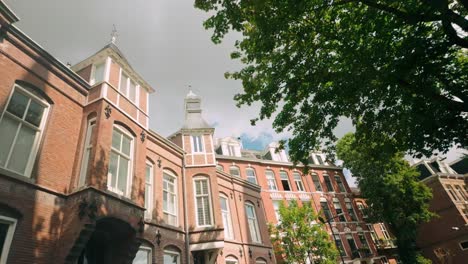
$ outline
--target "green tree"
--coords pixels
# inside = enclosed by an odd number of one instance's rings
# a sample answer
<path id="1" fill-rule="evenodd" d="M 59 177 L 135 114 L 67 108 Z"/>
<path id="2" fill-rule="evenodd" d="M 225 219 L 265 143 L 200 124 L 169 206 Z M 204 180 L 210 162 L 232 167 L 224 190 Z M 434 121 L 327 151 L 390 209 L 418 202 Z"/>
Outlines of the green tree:
<path id="1" fill-rule="evenodd" d="M 332 132 L 342 117 L 350 118 L 354 124 L 361 124 L 356 129 L 356 138 L 382 143 L 383 150 L 390 158 L 396 151 L 409 151 L 416 155 L 431 155 L 435 150 L 446 151 L 453 143 L 467 147 L 468 77 L 468 62 L 464 48 L 468 48 L 468 36 L 463 37 L 463 33 L 468 33 L 468 4 L 466 0 L 283 0 L 195 0 L 195 6 L 212 14 L 204 23 L 206 28 L 215 30 L 211 39 L 218 44 L 229 31 L 242 32 L 242 39 L 236 43 L 232 58 L 241 60 L 245 67 L 237 72 L 226 74 L 227 78 L 242 80 L 244 92 L 235 96 L 238 106 L 261 102 L 259 117 L 251 121 L 274 117 L 273 127 L 278 131 L 292 130 L 292 137 L 288 143 L 292 160 L 306 163 L 310 151 L 325 145 L 331 150 L 337 139 Z"/>
<path id="2" fill-rule="evenodd" d="M 428 203 L 432 196 L 429 188 L 418 180 L 419 173 L 404 160 L 402 153 L 397 153 L 391 159 L 382 158 L 381 149 L 381 144 L 375 143 L 368 145 L 357 141 L 352 133 L 344 136 L 337 144 L 337 157 L 344 161 L 344 166 L 350 169 L 356 177 L 363 197 L 367 199 L 369 217 L 371 222 L 387 222 L 397 239 L 398 250 L 403 263 L 426 263 L 424 258 L 415 250 L 415 243 L 419 224 L 429 221 L 434 215 L 429 211 Z"/>
<path id="3" fill-rule="evenodd" d="M 313 258 L 315 264 L 333 264 L 337 262 L 338 252 L 324 226 L 318 219 L 318 215 L 310 205 L 306 204 L 299 206 L 296 200 L 291 200 L 287 206 L 281 204 L 279 210 L 281 221 L 278 225 L 269 225 L 272 243 L 274 247 L 275 255 L 282 256 L 285 263 L 290 263 L 305 264 L 310 253 Z"/>

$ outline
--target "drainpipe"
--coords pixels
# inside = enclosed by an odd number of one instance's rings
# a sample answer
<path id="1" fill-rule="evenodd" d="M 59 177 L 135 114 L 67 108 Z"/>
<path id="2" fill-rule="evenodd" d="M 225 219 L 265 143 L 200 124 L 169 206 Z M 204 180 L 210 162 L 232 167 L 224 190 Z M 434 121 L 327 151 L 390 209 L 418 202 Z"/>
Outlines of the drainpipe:
<path id="1" fill-rule="evenodd" d="M 189 245 L 190 247 L 189 235 L 188 214 L 187 205 L 187 201 L 186 180 L 186 163 L 185 159 L 186 159 L 185 153 L 184 152 L 183 159 L 182 175 L 183 187 L 183 201 L 184 219 L 185 239 L 185 243 L 186 253 L 185 251 L 186 257 L 186 264 L 190 264 L 190 252 Z"/>

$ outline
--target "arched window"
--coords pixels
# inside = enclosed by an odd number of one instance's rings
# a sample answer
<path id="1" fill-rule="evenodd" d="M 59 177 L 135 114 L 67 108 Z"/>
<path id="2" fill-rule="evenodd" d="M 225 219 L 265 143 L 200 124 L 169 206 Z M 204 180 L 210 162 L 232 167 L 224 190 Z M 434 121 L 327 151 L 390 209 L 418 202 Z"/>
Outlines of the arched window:
<path id="1" fill-rule="evenodd" d="M 345 204 L 349 215 L 351 219 L 351 221 L 357 221 L 357 218 L 353 207 L 352 204 L 351 200 L 349 198 L 345 198 Z"/>
<path id="2" fill-rule="evenodd" d="M 255 262 L 255 264 L 267 264 L 267 261 L 265 259 L 261 258 L 257 258 Z"/>
<path id="3" fill-rule="evenodd" d="M 291 189 L 289 181 L 288 174 L 287 175 L 286 171 L 280 171 L 280 175 L 282 186 L 284 191 L 291 191 Z"/>
<path id="4" fill-rule="evenodd" d="M 216 168 L 218 171 L 224 171 L 224 169 L 222 165 L 218 164 L 217 163 Z"/>
<path id="5" fill-rule="evenodd" d="M 333 204 L 335 208 L 336 214 L 337 215 L 340 222 L 346 222 L 346 219 L 344 213 L 342 209 L 341 204 L 337 198 L 333 198 Z"/>
<path id="6" fill-rule="evenodd" d="M 278 190 L 276 183 L 274 172 L 271 170 L 266 170 L 265 173 L 269 190 Z"/>
<path id="7" fill-rule="evenodd" d="M 153 203 L 154 197 L 153 193 L 154 187 L 153 180 L 154 176 L 153 167 L 154 167 L 152 162 L 148 160 L 146 161 L 145 176 L 145 194 L 144 203 L 146 211 L 145 212 L 145 217 L 149 219 L 153 218 L 152 217 Z"/>
<path id="8" fill-rule="evenodd" d="M 112 142 L 109 165 L 108 182 L 108 189 L 116 193 L 127 196 L 130 196 L 130 190 L 132 170 L 133 158 L 133 135 L 127 130 L 121 126 L 117 125 L 114 125 L 112 137 Z"/>
<path id="9" fill-rule="evenodd" d="M 252 183 L 257 184 L 257 181 L 255 171 L 253 168 L 246 168 L 246 175 L 247 181 L 251 182 Z"/>
<path id="10" fill-rule="evenodd" d="M 1 115 L 0 120 L 0 167 L 17 173 L 25 176 L 30 177 L 33 165 L 38 149 L 46 121 L 49 105 L 47 101 L 36 93 L 32 89 L 15 84 L 13 91 Z"/>
<path id="11" fill-rule="evenodd" d="M 345 193 L 346 191 L 345 187 L 342 181 L 340 176 L 339 175 L 335 175 L 335 180 L 339 188 L 340 192 Z"/>
<path id="12" fill-rule="evenodd" d="M 327 191 L 330 192 L 334 192 L 334 189 L 329 176 L 327 175 L 323 175 L 324 181 L 327 188 Z"/>
<path id="13" fill-rule="evenodd" d="M 152 264 L 152 251 L 150 247 L 144 246 L 140 246 L 140 247 L 132 263 L 133 264 Z"/>
<path id="14" fill-rule="evenodd" d="M 237 264 L 239 263 L 237 259 L 238 258 L 236 258 L 232 256 L 228 256 L 227 258 L 226 256 L 225 263 L 226 264 Z"/>
<path id="15" fill-rule="evenodd" d="M 177 248 L 171 247 L 167 247 L 164 249 L 163 260 L 163 264 L 180 264 L 180 252 Z"/>
<path id="16" fill-rule="evenodd" d="M 322 185 L 321 187 L 320 181 L 318 175 L 314 173 L 315 174 L 310 175 L 312 176 L 313 183 L 316 191 L 322 192 Z"/>
<path id="17" fill-rule="evenodd" d="M 229 172 L 232 176 L 239 177 L 240 177 L 240 171 L 238 167 L 233 165 L 234 166 L 230 166 L 229 171 Z"/>
<path id="18" fill-rule="evenodd" d="M 224 232 L 225 238 L 230 239 L 234 239 L 233 229 L 232 226 L 232 222 L 229 205 L 229 200 L 226 196 L 222 195 L 220 197 L 220 204 L 224 229 Z"/>
<path id="19" fill-rule="evenodd" d="M 85 137 L 83 154 L 81 164 L 78 186 L 83 186 L 85 183 L 89 164 L 89 160 L 92 149 L 92 139 L 95 132 L 96 120 L 96 118 L 92 118 L 88 120 L 86 133 Z"/>
<path id="20" fill-rule="evenodd" d="M 252 241 L 256 243 L 261 243 L 261 237 L 259 229 L 258 222 L 255 211 L 255 206 L 249 202 L 248 201 L 245 205 L 247 220 L 251 237 Z"/>
<path id="21" fill-rule="evenodd" d="M 5 216 L 0 215 L 0 263 L 7 263 L 7 259 L 14 233 L 15 231 L 17 220 L 13 218 Z"/>
<path id="22" fill-rule="evenodd" d="M 297 172 L 293 172 L 293 177 L 296 185 L 297 191 L 304 192 L 305 190 L 302 180 L 301 175 Z"/>
<path id="23" fill-rule="evenodd" d="M 195 204 L 196 212 L 197 226 L 210 226 L 213 224 L 212 219 L 211 198 L 210 195 L 211 194 L 209 181 L 207 177 L 198 176 L 194 178 L 194 182 Z"/>
<path id="24" fill-rule="evenodd" d="M 176 176 L 169 171 L 165 170 L 163 172 L 163 215 L 165 223 L 170 225 L 177 226 L 178 222 L 177 211 L 177 180 Z"/>

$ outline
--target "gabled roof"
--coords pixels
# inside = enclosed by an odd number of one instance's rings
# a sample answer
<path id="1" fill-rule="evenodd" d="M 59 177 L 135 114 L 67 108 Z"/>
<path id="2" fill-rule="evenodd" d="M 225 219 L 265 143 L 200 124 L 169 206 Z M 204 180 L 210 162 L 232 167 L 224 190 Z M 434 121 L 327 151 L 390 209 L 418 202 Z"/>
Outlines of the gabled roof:
<path id="1" fill-rule="evenodd" d="M 123 53 L 115 44 L 111 42 L 106 45 L 101 49 L 89 57 L 71 67 L 75 71 L 77 72 L 82 69 L 86 67 L 94 62 L 94 60 L 98 59 L 104 56 L 111 56 L 121 65 L 125 72 L 129 74 L 132 78 L 149 92 L 151 93 L 155 91 L 134 69 L 129 62 Z"/>

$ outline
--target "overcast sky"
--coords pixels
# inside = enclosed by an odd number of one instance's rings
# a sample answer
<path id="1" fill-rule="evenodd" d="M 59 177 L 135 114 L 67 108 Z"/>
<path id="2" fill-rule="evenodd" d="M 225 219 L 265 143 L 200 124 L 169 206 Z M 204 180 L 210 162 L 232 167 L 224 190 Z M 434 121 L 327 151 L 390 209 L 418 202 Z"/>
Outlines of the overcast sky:
<path id="1" fill-rule="evenodd" d="M 93 54 L 109 42 L 113 24 L 117 26 L 118 36 L 116 44 L 125 55 L 134 68 L 156 91 L 150 98 L 150 128 L 166 137 L 181 127 L 184 119 L 183 108 L 183 100 L 188 91 L 188 85 L 191 85 L 194 92 L 202 97 L 203 114 L 206 120 L 216 128 L 215 137 L 231 136 L 243 138 L 244 145 L 259 149 L 271 141 L 288 137 L 287 133 L 277 135 L 271 128 L 271 121 L 260 122 L 254 127 L 250 126 L 250 119 L 256 117 L 259 106 L 236 108 L 233 96 L 241 91 L 241 82 L 224 79 L 224 72 L 239 69 L 241 65 L 228 57 L 233 48 L 233 43 L 238 35 L 231 35 L 220 45 L 214 45 L 210 39 L 210 32 L 205 30 L 202 24 L 207 15 L 193 7 L 193 0 L 43 0 L 39 1 L 23 0 L 4 0 L 21 20 L 15 25 L 54 56 L 65 63 L 75 64 Z M 337 137 L 353 130 L 350 121 L 343 121 L 336 130 Z M 453 159 L 458 155 L 453 151 L 448 159 Z"/>

